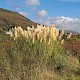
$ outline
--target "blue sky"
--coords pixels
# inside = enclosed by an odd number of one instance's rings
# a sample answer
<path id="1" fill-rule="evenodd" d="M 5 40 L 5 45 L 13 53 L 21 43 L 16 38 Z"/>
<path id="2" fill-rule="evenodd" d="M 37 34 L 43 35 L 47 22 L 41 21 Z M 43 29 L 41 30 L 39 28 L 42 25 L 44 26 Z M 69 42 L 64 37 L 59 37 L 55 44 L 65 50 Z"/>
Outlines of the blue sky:
<path id="1" fill-rule="evenodd" d="M 14 11 L 21 12 L 25 12 L 29 14 L 28 16 L 29 18 L 34 20 L 34 17 L 36 17 L 37 12 L 41 10 L 45 10 L 48 14 L 49 15 L 45 17 L 50 17 L 63 16 L 76 18 L 80 18 L 80 0 L 31 0 L 32 1 L 38 1 L 39 3 L 40 4 L 36 3 L 35 4 L 33 3 L 32 5 L 25 3 L 28 1 L 30 0 L 28 0 L 0 0 L 0 7 L 3 8 Z"/>
<path id="2" fill-rule="evenodd" d="M 79 24 L 80 17 L 80 0 L 0 0 L 0 8 L 4 8 L 12 11 L 15 11 L 25 16 L 26 17 L 27 17 L 32 20 L 37 22 L 47 24 L 47 25 L 51 24 L 50 20 L 53 20 L 52 22 L 54 23 L 54 20 L 56 21 L 56 19 L 60 18 L 58 19 L 63 20 L 68 20 L 68 22 L 70 18 L 71 21 L 71 19 L 75 20 L 78 19 L 76 22 L 76 24 L 78 20 L 78 23 Z M 77 31 L 79 31 L 80 29 L 79 25 L 76 26 L 77 27 L 73 26 L 75 27 L 69 28 Z M 60 26 L 66 27 L 62 29 L 68 29 L 69 27 L 67 28 L 64 24 L 64 26 L 62 25 Z M 55 21 L 55 23 L 58 27 L 58 23 L 57 25 Z M 70 22 L 67 23 L 71 25 Z"/>

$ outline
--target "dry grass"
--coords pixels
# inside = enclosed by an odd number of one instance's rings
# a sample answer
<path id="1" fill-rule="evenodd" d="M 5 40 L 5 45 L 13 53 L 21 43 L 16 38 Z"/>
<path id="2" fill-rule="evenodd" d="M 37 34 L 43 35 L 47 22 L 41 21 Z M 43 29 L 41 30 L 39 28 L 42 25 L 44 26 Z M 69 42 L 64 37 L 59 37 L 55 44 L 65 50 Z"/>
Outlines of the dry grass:
<path id="1" fill-rule="evenodd" d="M 43 41 L 44 43 L 48 42 L 49 45 L 52 41 L 54 41 L 58 39 L 58 36 L 61 37 L 62 37 L 64 33 L 63 29 L 61 32 L 59 36 L 59 31 L 54 25 L 49 26 L 51 27 L 46 27 L 42 25 L 37 25 L 37 28 L 34 28 L 34 26 L 31 27 L 33 28 L 27 27 L 27 30 L 23 30 L 20 26 L 16 28 L 16 26 L 13 30 L 13 27 L 11 31 L 10 29 L 8 33 L 10 36 L 10 38 L 11 36 L 14 40 L 21 36 L 25 37 L 27 39 L 25 40 L 29 42 L 29 40 L 31 40 L 33 44 L 34 44 L 36 40 L 39 40 L 41 44 Z"/>
<path id="2" fill-rule="evenodd" d="M 61 44 L 61 40 L 63 40 L 63 38 L 60 40 L 58 40 L 60 34 L 56 35 L 55 33 L 56 37 L 57 35 L 56 40 L 54 35 L 49 35 L 53 33 L 49 31 L 52 29 L 54 33 L 54 31 L 53 29 L 56 29 L 53 26 L 49 28 L 47 29 L 49 34 L 46 35 L 46 31 L 44 26 L 42 27 L 41 28 L 39 24 L 37 28 L 34 28 L 34 25 L 31 29 L 29 26 L 27 30 L 24 30 L 20 27 L 16 28 L 15 26 L 15 29 L 11 30 L 9 34 L 11 33 L 11 38 L 9 35 L 3 34 L 0 35 L 0 42 L 1 46 L 0 55 L 0 80 L 79 80 L 80 78 L 80 62 L 78 57 L 74 56 L 72 56 L 71 52 L 67 49 L 69 48 L 65 48 L 64 45 L 68 40 L 64 39 L 66 40 L 62 46 Z M 38 27 L 40 27 L 39 32 L 38 29 L 37 31 Z M 17 36 L 14 35 L 18 34 L 17 35 Z"/>

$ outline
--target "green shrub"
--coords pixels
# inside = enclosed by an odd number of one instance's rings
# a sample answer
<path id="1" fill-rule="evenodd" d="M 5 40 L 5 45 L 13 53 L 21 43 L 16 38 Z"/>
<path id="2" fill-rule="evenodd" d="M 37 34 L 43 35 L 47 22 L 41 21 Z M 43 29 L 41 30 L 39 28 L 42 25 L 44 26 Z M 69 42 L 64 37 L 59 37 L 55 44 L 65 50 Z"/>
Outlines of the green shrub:
<path id="1" fill-rule="evenodd" d="M 0 80 L 79 80 L 80 76 L 79 75 L 80 64 L 77 58 L 70 55 L 70 52 L 64 48 L 64 45 L 61 45 L 60 41 L 56 40 L 52 42 L 48 45 L 49 44 L 42 42 L 41 44 L 37 39 L 33 45 L 32 41 L 26 42 L 26 39 L 22 37 L 18 38 L 14 41 L 13 39 L 8 37 L 8 36 L 6 37 L 3 33 L 3 37 L 1 36 L 3 38 L 0 38 L 0 44 L 1 44 L 0 46 L 3 45 L 2 41 L 3 42 L 5 41 L 6 44 L 10 46 L 8 47 L 4 47 L 2 46 L 2 49 L 0 51 Z"/>

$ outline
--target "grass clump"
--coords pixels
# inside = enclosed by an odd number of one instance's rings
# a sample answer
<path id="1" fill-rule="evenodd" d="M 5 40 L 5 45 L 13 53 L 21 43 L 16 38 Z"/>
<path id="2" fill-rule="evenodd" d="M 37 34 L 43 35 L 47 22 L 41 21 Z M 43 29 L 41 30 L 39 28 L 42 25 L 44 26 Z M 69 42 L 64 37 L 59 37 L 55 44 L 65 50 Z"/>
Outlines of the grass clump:
<path id="1" fill-rule="evenodd" d="M 0 51 L 0 80 L 79 80 L 80 76 L 79 77 L 80 68 L 80 64 L 78 59 L 76 58 L 78 57 L 74 57 L 67 52 L 69 51 L 64 48 L 64 45 L 61 44 L 61 40 L 58 40 L 58 35 L 59 37 L 58 31 L 57 34 L 56 34 L 57 29 L 52 26 L 52 32 L 54 32 L 55 34 L 55 36 L 49 36 L 53 34 L 49 32 L 48 32 L 46 36 L 46 40 L 44 37 L 45 34 L 42 35 L 43 32 L 44 34 L 46 30 L 42 29 L 43 28 L 42 26 L 40 30 L 42 30 L 40 35 L 38 31 L 35 35 L 35 38 L 34 35 L 33 34 L 35 31 L 34 27 L 33 27 L 33 31 L 31 31 L 32 28 L 28 28 L 31 33 L 26 33 L 29 35 L 24 35 L 24 31 L 21 28 L 22 34 L 18 29 L 19 35 L 15 36 L 15 30 L 12 30 L 10 33 L 11 37 L 8 36 L 4 38 L 5 34 L 2 34 L 3 36 L 4 37 L 0 38 L 1 43 L 0 41 L 0 45 L 1 44 L 3 45 L 2 41 L 5 41 L 6 44 L 9 45 L 9 49 L 8 47 L 3 47 L 2 45 L 2 49 Z M 50 43 L 49 41 L 50 38 Z M 10 43 L 7 42 L 9 41 Z M 18 34 L 17 32 L 16 34 Z M 33 36 L 34 38 L 33 40 Z M 42 36 L 42 40 L 41 38 Z M 51 31 L 51 28 L 50 29 Z"/>

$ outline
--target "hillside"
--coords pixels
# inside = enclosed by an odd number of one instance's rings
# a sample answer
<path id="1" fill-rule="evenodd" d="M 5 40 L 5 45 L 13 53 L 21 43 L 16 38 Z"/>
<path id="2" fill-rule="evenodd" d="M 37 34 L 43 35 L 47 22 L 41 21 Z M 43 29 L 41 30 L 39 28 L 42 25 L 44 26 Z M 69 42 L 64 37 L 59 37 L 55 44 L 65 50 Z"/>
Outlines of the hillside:
<path id="1" fill-rule="evenodd" d="M 4 9 L 0 8 L 0 28 L 6 30 L 4 29 L 8 29 L 13 26 L 22 26 L 23 29 L 26 29 L 27 26 L 29 26 L 36 25 L 34 26 L 38 25 L 34 22 L 25 17 L 20 14 L 16 12 L 11 11 Z"/>
<path id="2" fill-rule="evenodd" d="M 23 30 L 28 26 L 37 25 L 37 24 L 28 19 L 21 15 L 16 12 L 10 11 L 4 9 L 0 9 L 0 80 L 80 80 L 80 35 L 77 35 L 73 33 L 71 37 L 69 38 L 67 38 L 68 34 L 65 34 L 61 32 L 59 34 L 59 30 L 56 27 L 52 26 L 48 28 L 43 26 L 35 28 L 30 28 L 30 26 L 27 30 Z M 10 30 L 9 31 L 10 34 L 5 34 L 4 31 L 5 30 L 9 30 L 8 29 L 13 26 L 22 26 L 20 27 L 15 27 L 14 29 Z M 73 32 L 68 30 L 67 33 Z M 2 30 L 3 28 L 4 30 Z"/>
<path id="3" fill-rule="evenodd" d="M 76 34 L 80 34 L 79 32 L 70 30 L 64 30 L 65 33 L 69 33 Z"/>

